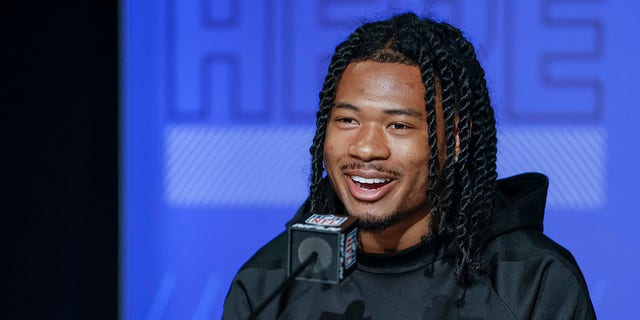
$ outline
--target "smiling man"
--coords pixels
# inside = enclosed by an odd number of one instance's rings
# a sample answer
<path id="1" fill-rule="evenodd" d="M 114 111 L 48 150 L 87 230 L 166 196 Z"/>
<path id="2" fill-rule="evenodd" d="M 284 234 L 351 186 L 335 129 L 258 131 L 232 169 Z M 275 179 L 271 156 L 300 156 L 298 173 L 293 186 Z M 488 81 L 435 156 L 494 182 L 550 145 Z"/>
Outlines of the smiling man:
<path id="1" fill-rule="evenodd" d="M 310 196 L 290 223 L 301 222 L 312 214 L 350 215 L 358 218 L 357 269 L 338 285 L 299 281 L 292 284 L 260 313 L 260 319 L 592 319 L 595 315 L 583 277 L 572 255 L 541 232 L 548 181 L 543 175 L 531 173 L 496 181 L 496 136 L 495 121 L 482 69 L 469 42 L 453 26 L 406 14 L 384 21 L 364 24 L 335 49 L 320 96 L 316 133 L 311 147 L 312 169 Z M 282 233 L 263 248 L 243 266 L 234 280 L 225 303 L 224 319 L 247 319 L 285 278 L 287 263 L 287 233 Z"/>

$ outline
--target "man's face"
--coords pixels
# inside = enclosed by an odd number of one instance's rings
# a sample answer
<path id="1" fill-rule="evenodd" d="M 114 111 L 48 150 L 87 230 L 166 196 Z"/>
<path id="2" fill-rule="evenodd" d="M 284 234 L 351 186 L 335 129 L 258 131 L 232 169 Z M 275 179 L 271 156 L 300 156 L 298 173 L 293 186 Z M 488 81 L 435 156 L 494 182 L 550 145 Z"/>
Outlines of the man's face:
<path id="1" fill-rule="evenodd" d="M 364 61 L 349 64 L 338 83 L 335 102 L 328 121 L 324 149 L 324 164 L 334 188 L 349 214 L 366 223 L 394 222 L 399 220 L 426 215 L 430 208 L 426 197 L 428 170 L 429 149 L 424 96 L 425 90 L 418 67 L 399 64 Z"/>

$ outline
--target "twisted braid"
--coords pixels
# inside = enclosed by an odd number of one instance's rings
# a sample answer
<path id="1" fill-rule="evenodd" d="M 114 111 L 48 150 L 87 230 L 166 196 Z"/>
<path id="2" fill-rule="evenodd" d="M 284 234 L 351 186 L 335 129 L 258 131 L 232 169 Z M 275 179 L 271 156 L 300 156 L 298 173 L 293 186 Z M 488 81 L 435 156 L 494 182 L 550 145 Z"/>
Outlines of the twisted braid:
<path id="1" fill-rule="evenodd" d="M 464 60 L 471 74 L 469 78 L 473 81 L 471 92 L 472 96 L 471 103 L 473 124 L 461 118 L 461 124 L 466 128 L 461 127 L 460 132 L 465 133 L 470 130 L 465 127 L 470 125 L 476 128 L 471 131 L 472 137 L 473 162 L 466 168 L 470 172 L 461 177 L 474 176 L 474 181 L 465 181 L 464 186 L 469 186 L 462 192 L 464 200 L 462 203 L 470 203 L 459 211 L 466 221 L 459 221 L 457 225 L 468 225 L 473 232 L 468 233 L 466 243 L 467 248 L 459 258 L 459 266 L 472 269 L 481 267 L 478 263 L 480 257 L 478 253 L 483 252 L 486 242 L 487 229 L 492 221 L 493 200 L 495 191 L 496 171 L 496 139 L 495 118 L 491 107 L 484 71 L 478 61 L 472 45 L 466 41 L 460 31 L 451 25 L 443 24 L 444 31 L 453 39 L 460 56 Z M 464 273 L 462 269 L 458 269 L 458 274 Z M 461 146 L 468 144 L 461 141 Z M 465 164 L 467 159 L 461 159 Z"/>
<path id="2" fill-rule="evenodd" d="M 444 163 L 441 165 L 442 171 L 441 175 L 446 183 L 443 187 L 442 194 L 442 206 L 440 211 L 439 224 L 439 228 L 446 232 L 451 231 L 446 229 L 449 225 L 448 221 L 451 211 L 455 210 L 453 201 L 455 196 L 454 190 L 456 183 L 454 168 L 455 148 L 455 119 L 459 102 L 459 94 L 456 87 L 457 83 L 454 74 L 458 72 L 456 66 L 450 62 L 455 61 L 455 56 L 450 52 L 449 48 L 445 45 L 446 39 L 443 39 L 436 28 L 433 29 L 433 46 L 439 49 L 434 50 L 434 54 L 437 58 L 438 65 L 441 70 L 441 77 L 442 89 L 440 93 L 442 97 L 442 112 L 444 116 L 445 148 L 445 152 Z"/>
<path id="3" fill-rule="evenodd" d="M 425 84 L 425 96 L 427 115 L 428 141 L 430 149 L 429 168 L 429 186 L 427 192 L 427 196 L 431 203 L 431 207 L 430 212 L 433 218 L 430 224 L 437 220 L 441 205 L 441 192 L 439 192 L 441 180 L 439 173 L 439 153 L 437 141 L 437 127 L 436 100 L 437 88 L 439 85 L 434 76 L 436 74 L 430 64 L 425 64 L 422 73 L 423 80 Z M 423 56 L 424 61 L 429 61 L 431 58 L 427 55 Z M 429 229 L 434 230 L 432 226 Z"/>

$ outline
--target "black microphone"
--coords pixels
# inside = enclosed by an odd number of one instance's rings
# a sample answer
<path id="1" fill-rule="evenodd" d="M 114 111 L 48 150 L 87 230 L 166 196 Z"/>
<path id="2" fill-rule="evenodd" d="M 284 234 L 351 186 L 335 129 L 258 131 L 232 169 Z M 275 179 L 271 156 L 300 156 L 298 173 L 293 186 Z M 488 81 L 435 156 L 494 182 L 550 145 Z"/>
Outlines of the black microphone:
<path id="1" fill-rule="evenodd" d="M 356 268 L 357 235 L 356 218 L 348 216 L 325 215 L 313 214 L 302 223 L 297 223 L 288 227 L 288 238 L 287 277 L 251 314 L 249 319 L 255 319 L 267 307 L 269 303 L 290 286 L 294 280 L 305 280 L 326 283 L 337 284 Z"/>
<path id="2" fill-rule="evenodd" d="M 356 224 L 357 218 L 349 216 L 325 215 L 313 214 L 303 222 L 291 225 L 288 229 L 288 261 L 287 276 L 297 279 L 325 283 L 337 284 L 355 269 L 356 264 L 357 238 L 357 229 Z M 317 253 L 318 257 L 314 265 L 301 272 L 297 275 L 293 275 L 293 271 L 305 261 L 313 253 Z"/>

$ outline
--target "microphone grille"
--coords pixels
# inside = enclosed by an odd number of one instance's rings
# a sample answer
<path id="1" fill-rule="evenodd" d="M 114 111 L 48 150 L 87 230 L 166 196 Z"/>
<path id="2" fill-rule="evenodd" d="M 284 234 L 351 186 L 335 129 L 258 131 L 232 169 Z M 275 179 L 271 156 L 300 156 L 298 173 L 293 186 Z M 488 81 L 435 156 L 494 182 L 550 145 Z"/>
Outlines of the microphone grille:
<path id="1" fill-rule="evenodd" d="M 317 237 L 308 237 L 301 242 L 298 248 L 297 253 L 299 263 L 301 263 L 307 259 L 314 251 L 317 252 L 318 256 L 316 261 L 313 267 L 313 273 L 318 273 L 323 271 L 328 268 L 332 261 L 333 251 L 331 247 L 327 241 L 321 238 Z"/>

